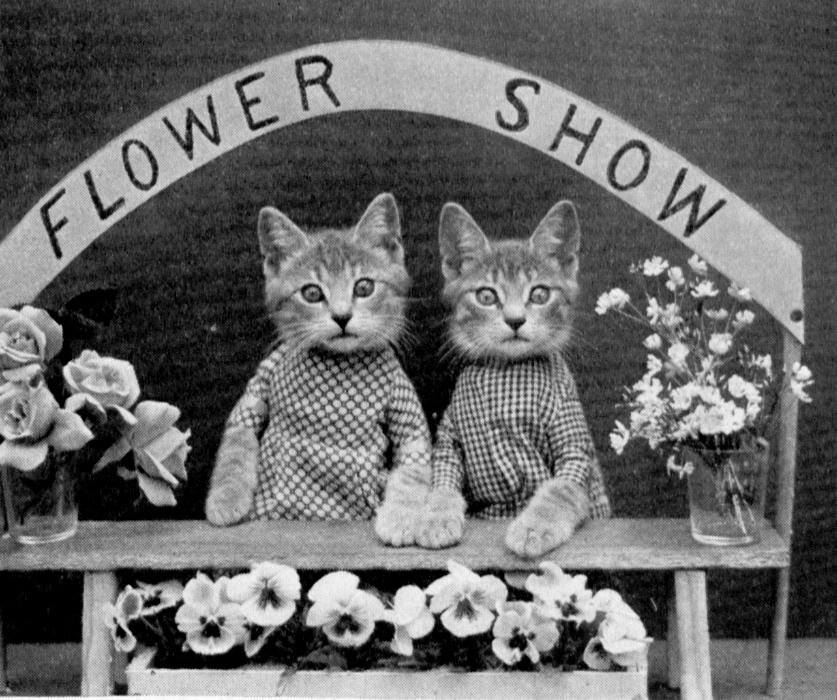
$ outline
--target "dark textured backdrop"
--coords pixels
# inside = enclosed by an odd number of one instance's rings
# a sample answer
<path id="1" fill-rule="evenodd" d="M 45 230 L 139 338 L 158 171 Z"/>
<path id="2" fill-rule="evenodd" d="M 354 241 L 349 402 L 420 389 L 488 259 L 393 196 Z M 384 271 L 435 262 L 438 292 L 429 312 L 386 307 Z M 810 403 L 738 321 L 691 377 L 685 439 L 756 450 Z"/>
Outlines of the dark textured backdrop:
<path id="1" fill-rule="evenodd" d="M 548 79 L 617 114 L 689 159 L 751 204 L 804 248 L 807 341 L 805 359 L 815 373 L 814 403 L 801 409 L 790 626 L 792 636 L 837 634 L 837 601 L 834 442 L 834 284 L 837 265 L 835 186 L 835 21 L 833 3 L 473 2 L 392 3 L 276 2 L 68 2 L 5 1 L 0 12 L 0 238 L 62 176 L 110 139 L 159 107 L 212 79 L 272 55 L 324 41 L 365 38 L 416 40 L 484 56 Z M 618 515 L 685 514 L 685 485 L 666 479 L 662 460 L 637 449 L 620 460 L 605 448 L 621 386 L 636 379 L 642 359 L 637 336 L 592 314 L 596 294 L 624 281 L 628 262 L 655 253 L 682 260 L 688 251 L 620 201 L 543 154 L 470 126 L 409 114 L 365 113 L 339 115 L 282 129 L 219 159 L 169 188 L 114 227 L 66 270 L 37 301 L 50 307 L 91 286 L 113 286 L 120 292 L 119 311 L 97 349 L 134 361 L 146 396 L 177 403 L 194 434 L 188 487 L 170 517 L 198 517 L 224 417 L 270 341 L 271 330 L 261 310 L 260 264 L 253 227 L 257 210 L 273 203 L 302 224 L 350 224 L 378 191 L 393 190 L 401 205 L 409 266 L 416 282 L 410 315 L 423 335 L 407 363 L 430 415 L 443 408 L 450 388 L 450 374 L 437 368 L 435 335 L 441 321 L 435 223 L 444 200 L 463 203 L 490 234 L 526 235 L 557 199 L 574 199 L 582 220 L 582 295 L 578 338 L 570 354 Z M 9 576 L 2 589 L 12 638 L 74 635 L 78 611 L 56 592 L 80 585 L 75 577 Z M 771 575 L 725 574 L 710 577 L 712 635 L 766 635 Z M 86 516 L 157 517 L 153 509 L 135 506 L 125 485 L 106 473 L 86 496 Z M 662 582 L 648 574 L 628 581 L 646 610 L 658 603 Z M 19 601 L 42 613 L 36 625 Z M 770 326 L 761 331 L 766 343 L 776 342 Z M 781 274 L 781 261 L 764 275 Z"/>

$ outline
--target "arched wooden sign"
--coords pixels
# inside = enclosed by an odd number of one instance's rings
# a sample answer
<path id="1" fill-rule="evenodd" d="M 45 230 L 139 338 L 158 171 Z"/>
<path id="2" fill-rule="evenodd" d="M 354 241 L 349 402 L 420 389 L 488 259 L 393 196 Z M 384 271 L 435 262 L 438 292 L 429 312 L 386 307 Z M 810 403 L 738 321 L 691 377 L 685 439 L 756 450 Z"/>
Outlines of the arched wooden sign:
<path id="1" fill-rule="evenodd" d="M 107 144 L 50 190 L 0 244 L 0 305 L 30 301 L 96 238 L 145 201 L 209 161 L 266 133 L 304 120 L 345 111 L 392 110 L 430 114 L 476 125 L 529 145 L 581 173 L 649 218 L 737 283 L 750 288 L 755 298 L 801 342 L 804 336 L 801 249 L 742 200 L 673 151 L 603 109 L 546 80 L 488 60 L 428 45 L 390 41 L 349 41 L 314 46 L 273 57 L 209 83 L 162 108 Z"/>

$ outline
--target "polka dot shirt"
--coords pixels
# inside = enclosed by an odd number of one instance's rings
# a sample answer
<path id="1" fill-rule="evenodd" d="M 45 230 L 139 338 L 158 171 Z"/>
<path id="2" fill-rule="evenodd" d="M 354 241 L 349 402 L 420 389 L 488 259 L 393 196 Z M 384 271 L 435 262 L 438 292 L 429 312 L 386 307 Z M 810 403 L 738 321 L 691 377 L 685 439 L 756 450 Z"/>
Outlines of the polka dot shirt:
<path id="1" fill-rule="evenodd" d="M 258 481 L 250 519 L 371 519 L 381 501 L 391 459 L 395 467 L 418 461 L 418 468 L 429 469 L 429 433 L 426 420 L 412 384 L 391 349 L 340 355 L 317 350 L 291 354 L 281 345 L 260 364 L 230 416 L 226 425 L 246 425 L 260 436 Z"/>

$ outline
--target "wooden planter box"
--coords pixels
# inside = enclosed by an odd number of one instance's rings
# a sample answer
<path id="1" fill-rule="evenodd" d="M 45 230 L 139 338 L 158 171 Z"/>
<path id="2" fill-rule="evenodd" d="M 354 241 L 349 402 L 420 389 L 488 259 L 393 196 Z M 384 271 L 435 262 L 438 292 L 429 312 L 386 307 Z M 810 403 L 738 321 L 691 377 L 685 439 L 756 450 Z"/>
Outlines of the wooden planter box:
<path id="1" fill-rule="evenodd" d="M 647 666 L 627 672 L 602 672 L 582 671 L 563 673 L 552 670 L 537 672 L 482 671 L 473 673 L 439 670 L 414 672 L 406 671 L 296 671 L 262 666 L 227 670 L 183 669 L 156 669 L 151 666 L 152 657 L 139 655 L 126 668 L 129 695 L 160 696 L 216 696 L 398 698 L 426 698 L 445 697 L 486 699 L 491 698 L 569 698 L 581 700 L 641 700 L 647 698 Z"/>

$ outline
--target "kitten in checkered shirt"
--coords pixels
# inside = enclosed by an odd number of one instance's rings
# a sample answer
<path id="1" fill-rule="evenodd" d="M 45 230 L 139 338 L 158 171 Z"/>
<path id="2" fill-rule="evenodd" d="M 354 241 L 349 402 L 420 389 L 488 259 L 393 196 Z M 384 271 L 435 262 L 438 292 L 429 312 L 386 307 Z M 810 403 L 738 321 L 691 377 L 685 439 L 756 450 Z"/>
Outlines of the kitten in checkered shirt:
<path id="1" fill-rule="evenodd" d="M 405 266 L 397 204 L 390 193 L 375 198 L 354 228 L 304 232 L 286 216 L 270 206 L 259 212 L 258 235 L 264 265 L 266 305 L 278 328 L 279 343 L 258 368 L 229 417 L 217 455 L 205 508 L 209 521 L 220 526 L 253 519 L 376 519 L 375 530 L 384 543 L 401 546 L 414 543 L 414 525 L 430 486 L 430 435 L 420 402 L 393 349 L 403 334 L 405 298 L 410 282 Z"/>
<path id="2" fill-rule="evenodd" d="M 505 537 L 506 546 L 520 556 L 537 557 L 566 541 L 586 517 L 609 517 L 610 508 L 596 454 L 572 376 L 560 353 L 572 334 L 572 311 L 578 292 L 577 274 L 580 232 L 575 207 L 565 200 L 553 206 L 527 241 L 511 240 L 490 241 L 463 207 L 450 202 L 442 209 L 439 234 L 444 282 L 443 297 L 452 310 L 449 326 L 451 345 L 464 362 L 450 403 L 440 423 L 433 453 L 433 487 L 416 536 L 419 544 L 434 549 L 455 544 L 463 534 L 466 509 L 472 517 L 512 518 Z"/>

